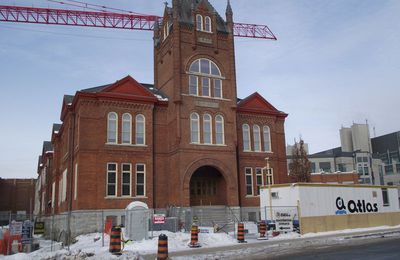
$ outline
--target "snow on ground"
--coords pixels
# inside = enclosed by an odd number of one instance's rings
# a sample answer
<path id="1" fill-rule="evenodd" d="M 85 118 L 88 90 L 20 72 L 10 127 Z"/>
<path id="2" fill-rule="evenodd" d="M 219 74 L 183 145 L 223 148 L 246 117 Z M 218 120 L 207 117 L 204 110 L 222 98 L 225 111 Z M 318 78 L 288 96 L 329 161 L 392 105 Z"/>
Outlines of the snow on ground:
<path id="1" fill-rule="evenodd" d="M 166 231 L 159 232 L 153 231 L 153 238 L 136 242 L 128 242 L 125 246 L 123 255 L 119 257 L 113 255 L 108 252 L 109 246 L 109 236 L 104 234 L 104 247 L 101 233 L 95 233 L 78 236 L 75 243 L 71 245 L 69 251 L 59 243 L 53 242 L 46 240 L 40 239 L 40 249 L 29 254 L 21 253 L 10 256 L 0 256 L 0 259 L 10 260 L 57 259 L 81 259 L 85 258 L 90 259 L 140 259 L 140 255 L 151 254 L 157 253 L 158 237 L 161 233 L 168 236 L 168 248 L 169 252 L 189 250 L 188 245 L 190 241 L 190 233 L 181 233 L 183 232 L 174 233 Z M 381 230 L 394 229 L 400 228 L 400 225 L 395 227 L 385 226 L 370 228 L 365 228 L 317 233 L 312 233 L 301 235 L 294 233 L 281 234 L 276 237 L 269 236 L 269 241 L 285 240 L 323 236 L 330 235 L 343 235 L 348 233 L 363 232 L 376 232 Z M 238 244 L 234 236 L 234 233 L 227 234 L 225 233 L 199 233 L 199 242 L 203 248 L 208 248 L 232 245 Z M 258 234 L 254 233 L 256 229 L 248 223 L 249 234 L 245 235 L 248 243 L 259 243 L 261 240 L 257 240 Z"/>

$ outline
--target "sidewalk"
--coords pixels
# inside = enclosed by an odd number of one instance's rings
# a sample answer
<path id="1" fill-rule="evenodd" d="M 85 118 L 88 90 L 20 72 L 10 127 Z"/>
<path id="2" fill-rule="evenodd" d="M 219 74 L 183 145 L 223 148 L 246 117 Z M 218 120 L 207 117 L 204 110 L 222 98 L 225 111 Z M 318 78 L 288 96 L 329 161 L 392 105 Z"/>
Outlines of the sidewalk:
<path id="1" fill-rule="evenodd" d="M 275 238 L 271 240 L 267 240 L 261 241 L 248 238 L 249 243 L 232 245 L 228 246 L 208 248 L 201 248 L 191 249 L 169 253 L 169 257 L 175 259 L 222 259 L 226 258 L 233 259 L 241 259 L 255 255 L 263 255 L 270 257 L 276 257 L 280 255 L 292 253 L 303 248 L 312 247 L 324 247 L 336 245 L 347 244 L 352 240 L 369 239 L 374 239 L 385 236 L 400 236 L 400 228 L 387 228 L 378 230 L 358 231 L 352 231 L 330 234 L 307 234 L 300 238 L 286 239 L 279 239 Z M 156 258 L 156 254 L 150 254 L 141 256 L 146 260 L 153 260 Z"/>

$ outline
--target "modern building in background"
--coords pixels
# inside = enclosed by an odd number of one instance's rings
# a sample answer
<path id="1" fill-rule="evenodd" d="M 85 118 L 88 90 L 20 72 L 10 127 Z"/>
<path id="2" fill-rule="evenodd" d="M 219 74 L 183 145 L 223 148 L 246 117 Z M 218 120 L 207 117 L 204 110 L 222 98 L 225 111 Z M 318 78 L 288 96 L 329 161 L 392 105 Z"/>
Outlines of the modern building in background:
<path id="1" fill-rule="evenodd" d="M 354 124 L 350 127 L 342 127 L 340 130 L 341 147 L 338 147 L 309 155 L 309 159 L 311 163 L 311 171 L 312 175 L 325 174 L 335 174 L 343 176 L 343 180 L 339 181 L 339 183 L 351 183 L 355 179 L 351 175 L 358 174 L 358 183 L 362 184 L 379 185 L 384 185 L 385 183 L 384 164 L 380 157 L 374 154 L 370 137 L 369 128 L 368 124 Z M 290 164 L 291 159 L 291 155 L 288 155 L 288 164 Z M 291 153 L 289 149 L 286 153 Z"/>
<path id="2" fill-rule="evenodd" d="M 372 149 L 375 157 L 379 158 L 383 163 L 384 168 L 380 170 L 384 173 L 384 181 L 385 185 L 400 185 L 400 131 L 396 132 L 377 137 L 371 139 Z"/>

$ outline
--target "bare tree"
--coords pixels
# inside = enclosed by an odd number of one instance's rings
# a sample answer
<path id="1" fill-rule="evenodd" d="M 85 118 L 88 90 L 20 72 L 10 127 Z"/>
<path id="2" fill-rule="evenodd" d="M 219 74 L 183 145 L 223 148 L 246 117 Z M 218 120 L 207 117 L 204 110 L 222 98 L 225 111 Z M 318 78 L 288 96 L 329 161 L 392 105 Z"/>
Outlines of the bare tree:
<path id="1" fill-rule="evenodd" d="M 310 175 L 311 164 L 309 160 L 308 161 L 308 156 L 306 151 L 304 147 L 304 142 L 301 138 L 299 143 L 296 142 L 292 151 L 292 162 L 289 166 L 289 170 L 291 179 L 294 182 L 310 182 L 311 180 L 311 173 Z"/>

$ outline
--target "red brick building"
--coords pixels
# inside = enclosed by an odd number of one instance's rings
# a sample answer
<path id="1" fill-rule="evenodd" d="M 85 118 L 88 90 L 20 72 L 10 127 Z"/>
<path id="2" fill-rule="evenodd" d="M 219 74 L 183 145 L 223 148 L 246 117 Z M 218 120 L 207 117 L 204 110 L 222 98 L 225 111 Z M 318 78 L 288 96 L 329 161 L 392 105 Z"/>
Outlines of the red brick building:
<path id="1" fill-rule="evenodd" d="M 56 213 L 71 210 L 122 209 L 134 200 L 144 202 L 151 208 L 164 208 L 171 205 L 185 207 L 207 205 L 226 205 L 234 207 L 259 207 L 258 188 L 266 181 L 262 171 L 267 156 L 277 184 L 287 182 L 284 123 L 287 115 L 277 109 L 256 92 L 240 101 L 237 96 L 232 9 L 228 3 L 225 22 L 207 0 L 174 0 L 172 7 L 165 7 L 164 20 L 154 31 L 154 85 L 142 84 L 129 76 L 108 85 L 77 91 L 75 96 L 64 96 L 61 112 L 61 126 L 52 132 L 51 140 L 54 150 L 52 167 L 48 193 L 49 203 Z"/>

